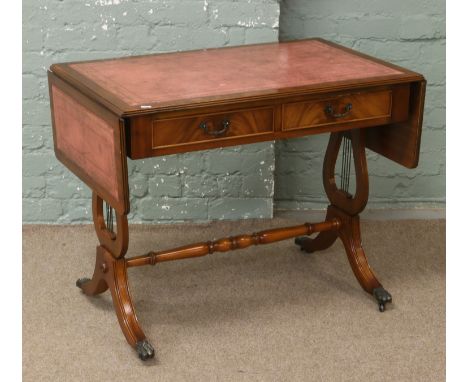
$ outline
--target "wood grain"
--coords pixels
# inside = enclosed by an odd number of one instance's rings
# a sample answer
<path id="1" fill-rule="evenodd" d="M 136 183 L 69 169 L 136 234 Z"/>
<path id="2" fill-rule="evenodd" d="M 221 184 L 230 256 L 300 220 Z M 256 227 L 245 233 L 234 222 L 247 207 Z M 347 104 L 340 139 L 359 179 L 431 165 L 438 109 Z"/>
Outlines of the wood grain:
<path id="1" fill-rule="evenodd" d="M 128 283 L 127 267 L 125 259 L 115 259 L 103 246 L 98 246 L 96 250 L 96 256 L 95 267 L 92 279 L 84 279 L 78 280 L 77 284 L 87 296 L 94 296 L 100 294 L 110 289 L 115 312 L 122 331 L 129 345 L 136 349 L 138 344 L 146 340 L 146 337 L 138 321 L 130 293 Z M 154 356 L 154 351 L 153 354 L 149 354 L 146 359 Z"/>
<path id="2" fill-rule="evenodd" d="M 235 106 L 204 107 L 197 110 L 183 110 L 128 117 L 127 139 L 128 157 L 135 159 L 222 147 L 304 136 L 332 131 L 336 132 L 352 129 L 393 124 L 411 119 L 410 113 L 410 84 L 398 84 L 364 88 L 359 91 L 349 91 L 297 96 L 290 98 L 279 98 L 273 101 L 251 102 L 245 101 Z M 199 128 L 200 122 L 207 121 L 211 123 L 210 129 L 218 129 L 222 120 L 230 118 L 233 122 L 227 134 L 217 137 L 207 135 Z M 325 105 L 332 104 L 336 110 L 340 110 L 348 102 L 354 102 L 351 114 L 344 118 L 333 118 L 324 114 Z M 416 145 L 416 140 L 411 142 Z"/>
<path id="3" fill-rule="evenodd" d="M 242 110 L 217 114 L 207 114 L 198 116 L 166 119 L 154 119 L 152 123 L 152 149 L 158 150 L 158 149 L 216 140 L 220 142 L 224 140 L 241 137 L 251 137 L 268 133 L 272 133 L 274 129 L 273 117 L 274 109 L 270 107 L 266 108 L 249 110 Z M 222 129 L 225 122 L 229 124 L 225 133 L 217 136 L 209 134 L 214 134 Z M 208 131 L 204 131 L 201 127 L 201 123 L 205 123 Z"/>
<path id="4" fill-rule="evenodd" d="M 243 249 L 253 245 L 268 244 L 275 242 L 292 238 L 303 235 L 310 235 L 314 233 L 319 232 L 338 230 L 340 226 L 339 220 L 332 220 L 320 223 L 306 223 L 301 225 L 289 227 L 285 227 L 254 233 L 250 235 L 240 235 L 233 237 L 225 238 L 214 241 L 202 242 L 165 251 L 151 252 L 146 255 L 127 259 L 127 266 L 130 267 L 134 266 L 151 265 L 161 262 L 203 256 L 217 252 L 224 252 L 239 249 Z"/>
<path id="5" fill-rule="evenodd" d="M 127 251 L 129 242 L 129 232 L 127 215 L 116 211 L 116 233 L 113 227 L 107 227 L 104 217 L 103 210 L 103 199 L 93 190 L 92 197 L 92 209 L 94 226 L 96 234 L 100 243 L 113 257 L 118 258 L 124 257 Z"/>
<path id="6" fill-rule="evenodd" d="M 366 129 L 366 146 L 377 153 L 395 162 L 408 168 L 413 168 L 417 167 L 419 160 L 425 97 L 426 81 L 412 82 L 410 89 L 410 97 L 408 105 L 409 111 L 408 118 L 397 123 L 393 123 L 373 129 Z"/>
<path id="7" fill-rule="evenodd" d="M 385 91 L 365 92 L 357 93 L 343 94 L 339 96 L 330 98 L 324 97 L 318 100 L 314 101 L 283 104 L 283 119 L 282 130 L 302 129 L 316 126 L 340 124 L 353 121 L 362 121 L 366 120 L 372 123 L 372 120 L 386 118 L 391 119 L 392 101 L 392 93 L 389 89 Z M 335 118 L 324 111 L 327 106 L 331 107 L 335 113 L 343 113 L 347 104 L 352 105 L 352 109 L 347 114 L 340 118 Z"/>
<path id="8" fill-rule="evenodd" d="M 369 184 L 366 155 L 365 150 L 365 130 L 361 130 L 355 129 L 348 132 L 331 133 L 325 156 L 322 174 L 324 188 L 328 198 L 332 204 L 351 216 L 353 216 L 363 211 L 367 203 L 369 194 Z M 352 146 L 352 152 L 356 181 L 356 190 L 354 195 L 351 195 L 347 192 L 338 188 L 335 178 L 335 169 L 339 150 L 345 135 L 349 136 Z"/>

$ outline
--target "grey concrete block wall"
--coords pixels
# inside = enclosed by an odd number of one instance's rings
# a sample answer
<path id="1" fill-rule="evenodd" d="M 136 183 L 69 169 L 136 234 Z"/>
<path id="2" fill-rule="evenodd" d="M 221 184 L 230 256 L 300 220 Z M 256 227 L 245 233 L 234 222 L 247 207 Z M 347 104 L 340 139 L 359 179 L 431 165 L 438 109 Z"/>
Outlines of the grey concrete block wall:
<path id="1" fill-rule="evenodd" d="M 129 55 L 277 41 L 279 24 L 279 3 L 275 0 L 242 0 L 234 1 L 212 0 L 24 0 L 23 5 L 23 222 L 65 223 L 86 222 L 91 220 L 90 190 L 54 158 L 46 70 L 52 63 L 59 62 L 105 58 Z M 233 219 L 252 217 L 271 217 L 273 213 L 274 151 L 273 142 L 252 145 L 128 162 L 131 203 L 130 221 L 135 222 L 156 222 L 188 220 Z"/>
<path id="2" fill-rule="evenodd" d="M 370 193 L 369 206 L 376 208 L 408 208 L 444 206 L 445 202 L 445 15 L 445 0 L 388 1 L 378 0 L 283 0 L 281 4 L 280 25 L 280 39 L 285 40 L 312 37 L 322 37 L 375 56 L 424 74 L 428 82 L 419 168 L 409 170 L 368 151 L 368 161 L 370 176 Z M 327 141 L 325 135 L 304 139 L 294 139 L 276 143 L 276 160 L 275 203 L 277 209 L 308 209 L 325 208 L 327 201 L 320 181 L 323 156 Z"/>

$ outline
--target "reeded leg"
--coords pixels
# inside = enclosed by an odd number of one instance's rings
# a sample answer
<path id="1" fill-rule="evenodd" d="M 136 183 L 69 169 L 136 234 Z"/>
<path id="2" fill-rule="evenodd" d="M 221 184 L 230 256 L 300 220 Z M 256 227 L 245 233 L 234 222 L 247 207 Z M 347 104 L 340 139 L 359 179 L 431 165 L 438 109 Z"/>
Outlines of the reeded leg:
<path id="1" fill-rule="evenodd" d="M 104 292 L 109 288 L 106 281 L 103 277 L 103 273 L 101 268 L 102 264 L 102 261 L 98 255 L 96 257 L 96 261 L 94 273 L 92 279 L 86 278 L 81 278 L 76 281 L 76 286 L 81 289 L 82 289 L 83 293 L 89 296 L 94 296 L 100 294 Z"/>
<path id="2" fill-rule="evenodd" d="M 310 252 L 325 249 L 332 245 L 338 236 L 341 240 L 346 250 L 348 259 L 354 274 L 364 290 L 374 296 L 378 303 L 380 312 L 385 311 L 385 304 L 392 301 L 392 297 L 382 286 L 373 273 L 367 261 L 361 242 L 359 214 L 366 206 L 368 198 L 368 176 L 365 152 L 365 131 L 356 129 L 348 132 L 331 133 L 324 161 L 323 170 L 323 177 L 324 187 L 331 204 L 328 208 L 326 220 L 336 219 L 341 223 L 338 231 L 321 232 L 316 238 L 312 239 L 306 237 L 296 238 L 295 243 L 299 245 L 303 251 Z M 339 188 L 335 181 L 335 168 L 339 151 L 343 144 L 342 159 L 341 187 Z M 356 185 L 356 190 L 354 196 L 348 192 L 350 172 L 350 165 L 354 162 Z"/>
<path id="3" fill-rule="evenodd" d="M 114 306 L 121 329 L 126 338 L 128 343 L 136 350 L 140 359 L 145 360 L 154 357 L 154 349 L 147 339 L 139 324 L 128 288 L 127 271 L 126 263 L 124 259 L 115 259 L 103 246 L 98 246 L 97 249 L 95 271 L 92 279 L 78 279 L 77 286 L 82 289 L 85 294 L 92 296 L 104 292 L 109 288 L 111 292 Z"/>
<path id="4" fill-rule="evenodd" d="M 377 301 L 381 312 L 385 311 L 385 304 L 392 302 L 392 297 L 382 286 L 376 277 L 369 265 L 362 246 L 360 230 L 360 223 L 359 216 L 350 216 L 336 207 L 330 206 L 329 213 L 340 219 L 341 225 L 338 234 L 346 251 L 347 257 L 354 274 L 363 289 L 370 294 L 372 294 Z"/>

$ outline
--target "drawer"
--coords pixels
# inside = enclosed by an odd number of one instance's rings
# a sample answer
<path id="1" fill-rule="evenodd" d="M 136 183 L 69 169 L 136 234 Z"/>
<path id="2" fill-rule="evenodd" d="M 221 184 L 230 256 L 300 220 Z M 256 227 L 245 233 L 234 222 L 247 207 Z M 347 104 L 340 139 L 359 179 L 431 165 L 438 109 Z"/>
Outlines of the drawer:
<path id="1" fill-rule="evenodd" d="M 283 105 L 282 130 L 291 130 L 308 128 L 329 125 L 342 125 L 343 123 L 366 122 L 370 123 L 379 122 L 383 123 L 388 122 L 392 119 L 392 89 L 387 90 L 352 93 L 303 102 L 289 103 Z"/>
<path id="2" fill-rule="evenodd" d="M 153 119 L 152 124 L 152 149 L 160 149 L 197 144 L 213 141 L 236 140 L 243 137 L 253 137 L 259 135 L 272 134 L 274 130 L 274 111 L 273 107 L 265 107 L 256 109 L 240 110 L 186 117 Z"/>

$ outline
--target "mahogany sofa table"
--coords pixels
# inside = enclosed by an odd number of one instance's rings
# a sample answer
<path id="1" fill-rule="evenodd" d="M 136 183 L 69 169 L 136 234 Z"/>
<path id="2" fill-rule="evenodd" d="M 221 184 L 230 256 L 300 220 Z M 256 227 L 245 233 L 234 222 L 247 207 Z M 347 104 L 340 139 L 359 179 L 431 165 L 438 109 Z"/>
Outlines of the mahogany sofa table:
<path id="1" fill-rule="evenodd" d="M 392 299 L 377 279 L 369 266 L 361 244 L 359 214 L 366 206 L 369 188 L 365 149 L 369 149 L 407 168 L 414 168 L 418 164 L 426 81 L 422 75 L 319 39 L 150 55 L 52 65 L 48 74 L 56 157 L 92 189 L 93 220 L 98 240 L 95 269 L 92 279 L 80 278 L 76 284 L 88 296 L 96 295 L 110 289 L 119 323 L 128 342 L 143 360 L 153 357 L 154 352 L 137 319 L 128 288 L 127 268 L 221 252 L 293 238 L 303 251 L 312 252 L 330 247 L 337 238 L 341 239 L 353 272 L 363 289 L 375 297 L 381 312 Z M 169 250 L 153 251 L 139 257 L 125 258 L 129 240 L 127 216 L 130 206 L 126 156 L 135 159 L 309 135 L 331 133 L 323 165 L 323 184 L 330 203 L 324 222 L 299 225 L 193 244 Z M 335 168 L 340 150 L 342 158 L 339 186 L 335 180 Z M 353 194 L 349 188 L 352 161 L 354 165 L 356 188 Z"/>

